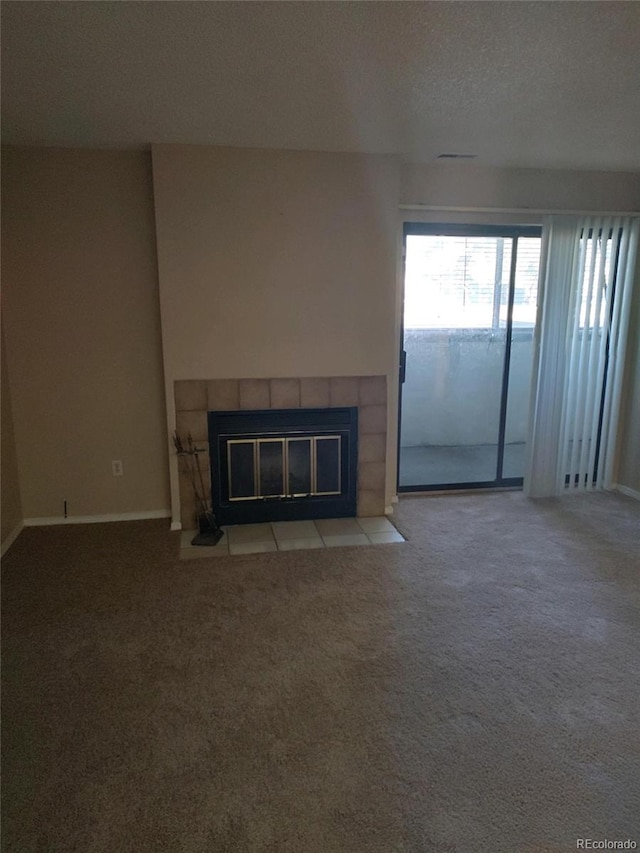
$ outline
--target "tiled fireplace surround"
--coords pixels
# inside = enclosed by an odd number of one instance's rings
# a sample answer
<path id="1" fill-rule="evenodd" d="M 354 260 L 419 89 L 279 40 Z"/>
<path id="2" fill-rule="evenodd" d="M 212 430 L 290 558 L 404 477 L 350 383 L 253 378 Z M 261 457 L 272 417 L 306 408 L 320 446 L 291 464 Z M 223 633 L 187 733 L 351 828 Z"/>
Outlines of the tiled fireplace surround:
<path id="1" fill-rule="evenodd" d="M 383 515 L 385 507 L 385 475 L 387 412 L 386 376 L 366 376 L 307 378 L 181 380 L 174 382 L 176 428 L 184 443 L 189 432 L 199 448 L 207 449 L 200 457 L 206 488 L 210 490 L 207 411 L 263 409 L 314 408 L 358 406 L 358 461 L 357 514 L 361 517 Z M 195 528 L 195 504 L 190 482 L 181 468 L 180 479 L 181 524 L 183 529 Z"/>

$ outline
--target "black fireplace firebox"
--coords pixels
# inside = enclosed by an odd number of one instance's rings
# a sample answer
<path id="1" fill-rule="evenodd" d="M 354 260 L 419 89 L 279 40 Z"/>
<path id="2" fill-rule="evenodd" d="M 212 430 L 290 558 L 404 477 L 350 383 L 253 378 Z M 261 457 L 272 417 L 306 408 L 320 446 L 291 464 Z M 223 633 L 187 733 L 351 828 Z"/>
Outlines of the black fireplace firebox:
<path id="1" fill-rule="evenodd" d="M 230 524 L 352 516 L 356 516 L 357 478 L 357 407 L 343 408 L 249 410 L 245 411 L 213 411 L 208 413 L 208 421 L 213 509 L 219 524 Z"/>

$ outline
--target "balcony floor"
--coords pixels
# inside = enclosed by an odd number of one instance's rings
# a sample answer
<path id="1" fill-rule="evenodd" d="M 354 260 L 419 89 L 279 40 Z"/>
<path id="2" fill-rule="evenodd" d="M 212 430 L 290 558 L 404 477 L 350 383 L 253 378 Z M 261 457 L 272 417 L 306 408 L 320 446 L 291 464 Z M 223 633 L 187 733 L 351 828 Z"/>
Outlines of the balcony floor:
<path id="1" fill-rule="evenodd" d="M 494 481 L 496 477 L 497 453 L 497 444 L 487 444 L 468 446 L 422 446 L 402 447 L 400 454 L 400 486 L 432 486 L 445 484 L 470 483 Z M 523 477 L 525 465 L 525 442 L 505 445 L 504 469 L 503 477 Z"/>

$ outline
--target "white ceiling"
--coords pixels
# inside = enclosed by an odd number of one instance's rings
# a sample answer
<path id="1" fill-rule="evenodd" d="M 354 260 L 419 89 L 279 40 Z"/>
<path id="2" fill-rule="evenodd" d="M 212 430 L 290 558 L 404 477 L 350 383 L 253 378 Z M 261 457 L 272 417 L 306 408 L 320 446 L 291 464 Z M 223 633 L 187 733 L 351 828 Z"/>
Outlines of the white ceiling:
<path id="1" fill-rule="evenodd" d="M 481 165 L 640 171 L 640 2 L 266 2 L 58 2 L 2 2 L 2 130 L 4 143 L 60 146 L 139 147 L 158 142 L 397 153 L 412 161 L 431 162 L 442 152 L 475 153 Z"/>

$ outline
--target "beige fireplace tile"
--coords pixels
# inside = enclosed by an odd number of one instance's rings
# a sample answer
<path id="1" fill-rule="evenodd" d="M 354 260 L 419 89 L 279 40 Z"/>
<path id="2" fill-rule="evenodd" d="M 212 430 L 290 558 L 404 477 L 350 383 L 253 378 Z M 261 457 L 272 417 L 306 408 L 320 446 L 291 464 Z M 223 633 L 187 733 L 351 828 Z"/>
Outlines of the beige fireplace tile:
<path id="1" fill-rule="evenodd" d="M 241 379 L 239 382 L 239 389 L 240 409 L 246 410 L 257 409 L 266 409 L 270 408 L 270 385 L 269 380 L 264 379 Z"/>
<path id="2" fill-rule="evenodd" d="M 358 519 L 358 522 L 363 531 L 369 536 L 373 534 L 386 533 L 393 533 L 398 531 L 396 529 L 393 525 L 386 517 L 381 516 L 379 517 L 370 517 Z"/>
<path id="3" fill-rule="evenodd" d="M 200 471 L 204 483 L 204 487 L 207 493 L 204 498 L 209 498 L 210 486 L 210 461 L 208 452 L 198 454 L 198 462 L 200 467 Z M 200 482 L 197 462 L 194 469 L 198 484 L 200 486 Z"/>
<path id="4" fill-rule="evenodd" d="M 208 401 L 208 409 L 211 411 L 231 411 L 240 409 L 239 394 L 239 385 L 238 380 L 231 379 L 217 380 L 211 380 L 207 383 Z"/>
<path id="5" fill-rule="evenodd" d="M 294 539 L 278 540 L 277 544 L 279 552 L 280 551 L 303 550 L 325 548 L 323 540 L 320 536 L 298 539 Z"/>
<path id="6" fill-rule="evenodd" d="M 368 406 L 361 406 L 359 409 L 359 433 L 362 435 L 380 433 L 386 433 L 387 423 L 387 410 L 385 405 L 372 405 Z"/>
<path id="7" fill-rule="evenodd" d="M 191 457 L 180 459 L 180 470 L 179 481 L 181 498 L 188 497 L 190 500 L 193 493 L 193 488 L 191 475 L 187 466 L 191 461 Z M 205 493 L 205 498 L 210 498 L 210 471 L 208 454 L 198 454 L 198 459 L 200 466 L 200 470 L 204 484 Z M 199 492 L 201 491 L 200 478 L 197 467 L 194 460 L 193 471 Z"/>
<path id="8" fill-rule="evenodd" d="M 253 542 L 273 542 L 275 546 L 275 541 L 270 523 L 253 523 L 255 524 L 232 525 L 227 528 L 228 538 L 230 545 Z"/>
<path id="9" fill-rule="evenodd" d="M 359 490 L 372 491 L 384 490 L 385 478 L 385 462 L 364 462 L 358 466 L 358 482 Z"/>
<path id="10" fill-rule="evenodd" d="M 404 537 L 396 530 L 385 532 L 376 532 L 368 533 L 367 535 L 371 543 L 375 545 L 380 544 L 388 544 L 405 542 Z"/>
<path id="11" fill-rule="evenodd" d="M 193 501 L 193 489 L 190 476 L 187 469 L 185 461 L 180 457 L 178 461 L 179 467 L 179 485 L 181 502 Z"/>
<path id="12" fill-rule="evenodd" d="M 231 555 L 244 555 L 266 553 L 277 551 L 277 546 L 275 541 L 256 542 L 246 542 L 234 544 L 232 543 L 229 544 L 229 551 Z"/>
<path id="13" fill-rule="evenodd" d="M 197 510 L 195 501 L 189 498 L 181 497 L 180 510 L 180 516 L 181 524 L 183 529 L 192 529 L 197 527 Z M 185 492 L 186 496 L 190 494 L 189 492 Z"/>
<path id="14" fill-rule="evenodd" d="M 193 457 L 180 457 L 178 461 L 179 467 L 179 489 L 181 502 L 191 502 L 195 504 L 195 499 L 192 481 L 188 466 L 192 464 L 193 458 L 193 470 L 199 493 L 202 489 L 198 468 Z M 205 452 L 198 455 L 198 459 L 204 487 L 204 496 L 207 501 L 211 496 L 211 483 L 209 454 Z"/>
<path id="15" fill-rule="evenodd" d="M 182 500 L 181 502 L 181 511 L 180 513 L 182 528 L 191 530 L 197 528 L 196 513 L 196 508 L 194 500 Z"/>
<path id="16" fill-rule="evenodd" d="M 205 409 L 201 411 L 178 411 L 176 417 L 176 429 L 185 448 L 187 447 L 187 437 L 190 433 L 195 443 L 196 442 L 200 447 L 202 442 L 208 442 L 208 434 L 207 413 Z"/>
<path id="17" fill-rule="evenodd" d="M 330 382 L 328 378 L 301 378 L 300 383 L 301 407 L 326 408 L 330 406 Z"/>
<path id="18" fill-rule="evenodd" d="M 343 406 L 358 406 L 358 377 L 332 377 L 330 380 L 330 404 L 332 407 Z"/>
<path id="19" fill-rule="evenodd" d="M 323 541 L 326 547 L 362 546 L 370 544 L 369 540 L 366 535 L 362 533 L 356 534 L 330 535 L 323 537 Z"/>
<path id="20" fill-rule="evenodd" d="M 300 407 L 300 380 L 296 378 L 286 378 L 282 379 L 270 379 L 270 404 L 271 408 L 296 408 Z"/>
<path id="21" fill-rule="evenodd" d="M 174 391 L 176 411 L 183 411 L 206 410 L 207 406 L 207 382 L 204 380 L 180 380 L 174 382 Z"/>
<path id="22" fill-rule="evenodd" d="M 369 376 L 367 377 L 360 377 L 359 382 L 359 406 L 378 405 L 386 405 L 386 376 Z"/>
<path id="23" fill-rule="evenodd" d="M 373 434 L 366 434 L 359 436 L 358 447 L 358 454 L 359 464 L 367 462 L 384 462 L 386 455 L 386 435 L 383 433 L 375 433 Z"/>
<path id="24" fill-rule="evenodd" d="M 384 513 L 384 489 L 374 490 L 368 490 L 360 489 L 358 495 L 357 512 L 358 516 L 366 517 L 375 516 L 382 516 Z"/>
<path id="25" fill-rule="evenodd" d="M 318 537 L 318 532 L 313 520 L 299 520 L 295 521 L 272 522 L 271 526 L 276 539 L 279 543 L 282 541 Z"/>
<path id="26" fill-rule="evenodd" d="M 315 525 L 319 533 L 323 538 L 327 536 L 346 535 L 357 535 L 363 532 L 357 522 L 354 518 L 334 518 L 332 519 L 317 519 Z"/>

